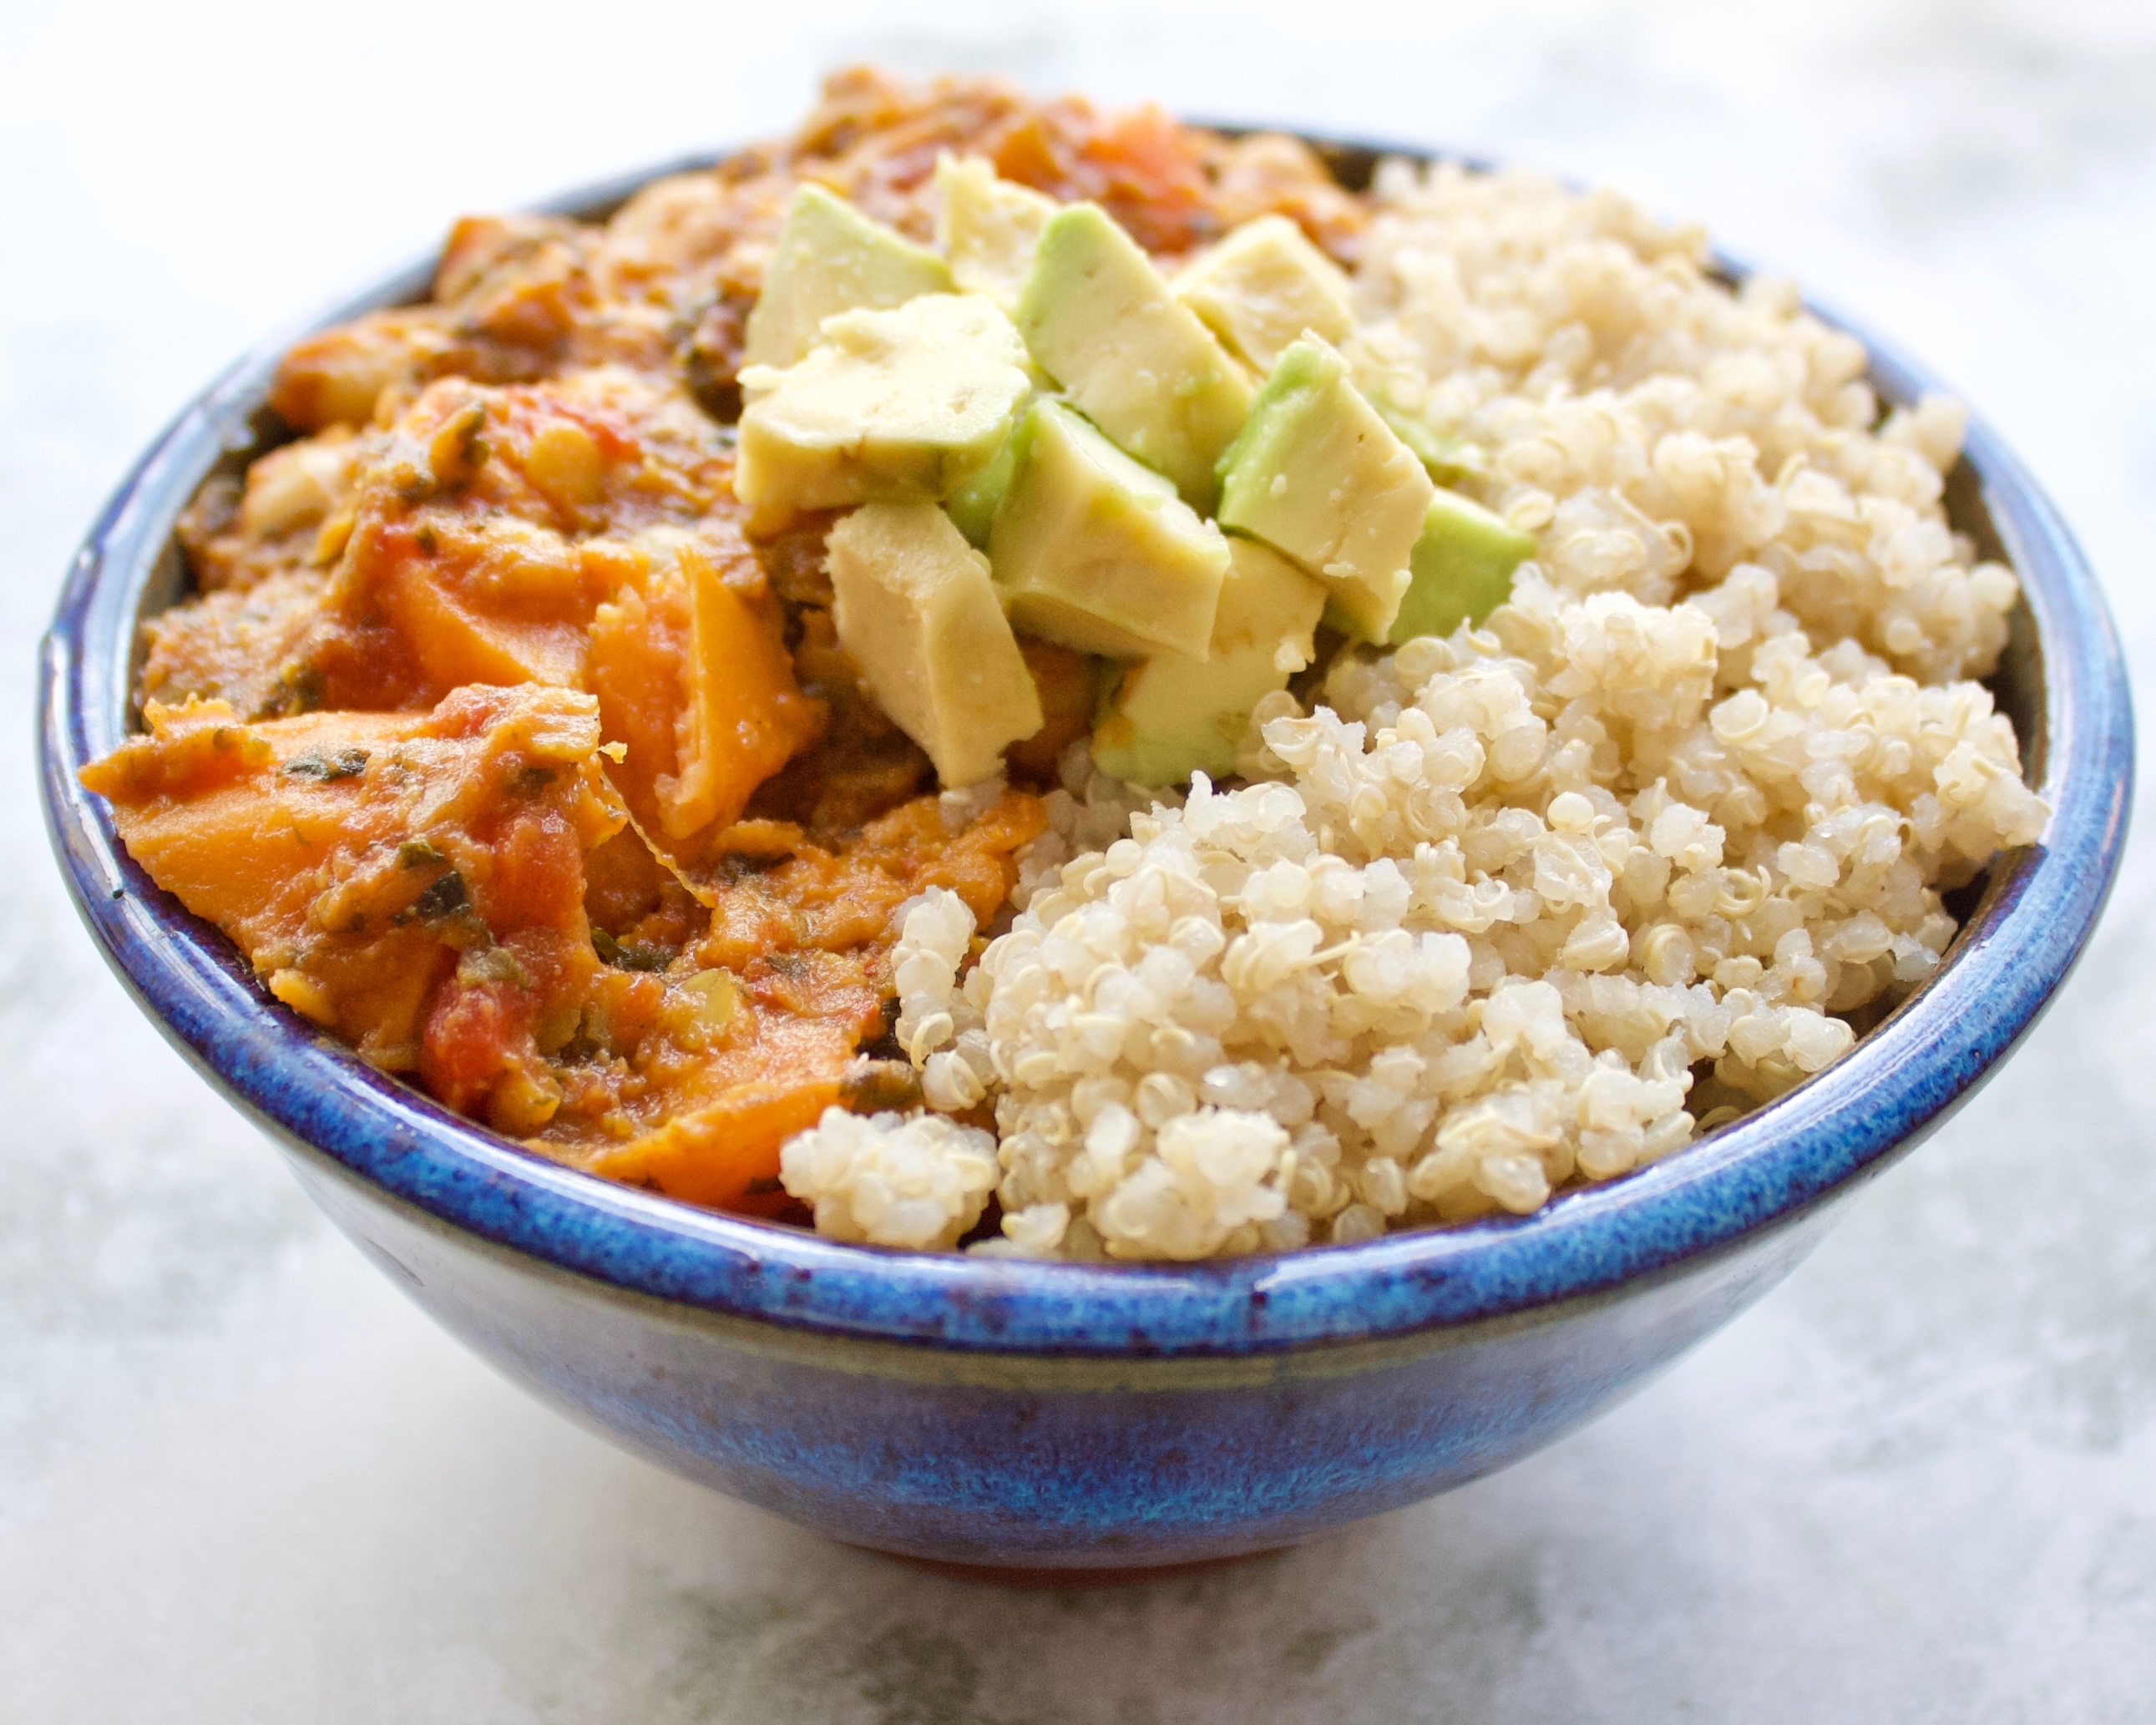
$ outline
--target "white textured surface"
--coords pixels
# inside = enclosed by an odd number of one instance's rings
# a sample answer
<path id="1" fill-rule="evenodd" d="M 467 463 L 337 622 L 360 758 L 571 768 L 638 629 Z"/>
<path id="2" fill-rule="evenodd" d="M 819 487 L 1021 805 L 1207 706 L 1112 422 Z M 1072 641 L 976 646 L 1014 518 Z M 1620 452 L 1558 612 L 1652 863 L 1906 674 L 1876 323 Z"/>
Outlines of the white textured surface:
<path id="1" fill-rule="evenodd" d="M 1616 184 L 1794 274 L 1952 377 L 2032 465 L 2106 573 L 2134 667 L 2156 688 L 2156 33 L 2143 4 L 1530 5 L 1466 23 L 1347 3 L 793 8 L 75 7 L 18 0 L 0 18 L 0 192 L 12 221 L 0 292 L 0 1717 L 13 1721 L 786 1722 L 1518 1721 L 2128 1721 L 2156 1711 L 2156 842 L 2145 823 L 2097 942 L 2056 1010 L 1975 1106 L 1871 1193 L 1787 1286 L 1610 1418 L 1503 1475 L 1275 1561 L 1108 1594 L 1014 1595 L 920 1579 L 672 1480 L 563 1424 L 466 1357 L 313 1215 L 275 1158 L 166 1050 L 105 973 L 64 901 L 34 813 L 28 738 L 32 644 L 71 546 L 137 447 L 241 346 L 430 241 L 450 216 L 789 122 L 822 67 L 868 54 L 911 67 L 1001 65 L 1042 86 L 1450 143 Z M 550 100 L 527 131 L 485 91 L 539 80 Z"/>

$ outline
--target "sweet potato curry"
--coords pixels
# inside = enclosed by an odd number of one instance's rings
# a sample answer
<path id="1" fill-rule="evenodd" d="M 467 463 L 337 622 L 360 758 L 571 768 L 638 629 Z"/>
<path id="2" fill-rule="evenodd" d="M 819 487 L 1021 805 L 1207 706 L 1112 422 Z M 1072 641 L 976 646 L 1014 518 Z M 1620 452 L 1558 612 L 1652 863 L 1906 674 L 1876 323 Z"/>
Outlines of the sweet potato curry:
<path id="1" fill-rule="evenodd" d="M 918 1080 L 893 1042 L 895 914 L 936 887 L 958 895 L 985 936 L 1007 921 L 1014 852 L 1040 834 L 1058 758 L 1095 723 L 1096 660 L 1043 626 L 1018 644 L 1034 703 L 991 742 L 1004 757 L 993 792 L 970 792 L 899 724 L 839 643 L 824 542 L 839 511 L 738 494 L 744 369 L 760 356 L 753 313 L 806 186 L 928 259 L 952 162 L 992 164 L 993 182 L 1102 210 L 1152 258 L 1171 264 L 1255 218 L 1283 215 L 1334 260 L 1352 263 L 1366 213 L 1303 146 L 1276 136 L 1227 140 L 1146 110 L 1106 116 L 1073 99 L 1038 104 L 1000 82 L 946 80 L 917 90 L 859 70 L 835 76 L 799 135 L 645 187 L 603 223 L 530 217 L 465 218 L 451 231 L 427 303 L 375 312 L 304 341 L 283 359 L 269 402 L 292 436 L 202 487 L 178 528 L 198 593 L 148 625 L 139 735 L 83 776 L 113 807 L 127 848 L 161 885 L 239 944 L 275 999 L 454 1108 L 572 1164 L 700 1204 L 798 1214 L 777 1180 L 781 1143 L 838 1102 L 866 1111 L 918 1103 Z M 780 366 L 800 352 L 773 314 L 762 339 Z"/>

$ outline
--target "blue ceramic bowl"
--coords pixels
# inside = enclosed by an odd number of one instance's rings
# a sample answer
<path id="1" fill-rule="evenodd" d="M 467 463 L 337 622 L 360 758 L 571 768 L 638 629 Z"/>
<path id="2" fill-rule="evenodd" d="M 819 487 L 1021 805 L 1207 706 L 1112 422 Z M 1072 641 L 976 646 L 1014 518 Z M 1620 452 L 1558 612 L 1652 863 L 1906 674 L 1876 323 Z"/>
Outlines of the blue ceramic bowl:
<path id="1" fill-rule="evenodd" d="M 1897 1012 L 1826 1071 L 1704 1142 L 1637 1174 L 1559 1198 L 1535 1216 L 1203 1266 L 1090 1266 L 882 1252 L 691 1208 L 578 1173 L 521 1150 L 377 1072 L 265 998 L 234 948 L 147 880 L 74 774 L 127 733 L 139 623 L 183 590 L 172 523 L 204 475 L 256 443 L 279 342 L 248 357 L 196 401 L 147 453 L 97 521 L 69 576 L 42 659 L 43 790 L 54 843 L 86 922 L 124 982 L 175 1045 L 287 1154 L 301 1183 L 338 1226 L 456 1336 L 549 1404 L 657 1463 L 848 1541 L 920 1558 L 1007 1570 L 1122 1570 L 1249 1553 L 1440 1492 L 1534 1450 L 1592 1416 L 1762 1295 L 1812 1247 L 1840 1201 L 1923 1138 L 1976 1089 L 2035 1021 L 2088 938 L 2118 864 L 2133 769 L 2128 689 L 2094 577 L 2052 507 L 1988 428 L 1974 423 L 1949 495 L 1957 524 L 2019 569 L 2025 596 L 1996 685 L 2054 814 L 2046 843 L 2002 858 L 1946 963 Z M 1893 403 L 1934 386 L 1919 369 L 1872 342 L 1872 382 Z M 336 311 L 331 321 L 424 292 L 424 264 Z M 648 175 L 557 205 L 598 215 Z M 1370 151 L 1334 148 L 1343 179 L 1368 174 Z"/>

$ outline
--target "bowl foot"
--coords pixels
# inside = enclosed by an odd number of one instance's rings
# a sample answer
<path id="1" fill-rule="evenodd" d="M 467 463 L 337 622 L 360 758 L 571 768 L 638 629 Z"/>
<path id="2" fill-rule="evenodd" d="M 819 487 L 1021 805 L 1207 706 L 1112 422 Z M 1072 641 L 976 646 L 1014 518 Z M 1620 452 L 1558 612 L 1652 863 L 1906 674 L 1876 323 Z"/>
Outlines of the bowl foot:
<path id="1" fill-rule="evenodd" d="M 887 1561 L 944 1578 L 1020 1590 L 1071 1590 L 1122 1587 L 1208 1574 L 1272 1558 L 1292 1548 L 1285 1546 L 1240 1553 L 1163 1564 L 1108 1567 L 1014 1567 L 957 1562 L 855 1546 Z"/>

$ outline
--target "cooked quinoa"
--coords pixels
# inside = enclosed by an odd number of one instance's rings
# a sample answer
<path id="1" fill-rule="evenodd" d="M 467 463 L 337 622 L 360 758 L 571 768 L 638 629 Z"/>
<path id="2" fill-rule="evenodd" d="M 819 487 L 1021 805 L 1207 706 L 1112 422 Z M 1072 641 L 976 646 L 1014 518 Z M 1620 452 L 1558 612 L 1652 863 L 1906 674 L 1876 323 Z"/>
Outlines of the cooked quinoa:
<path id="1" fill-rule="evenodd" d="M 1565 1186 L 1611 1178 L 1667 1154 L 1817 1072 L 1939 962 L 1957 928 L 1939 894 L 2041 832 L 2048 811 L 2022 781 L 2015 732 L 1981 684 L 2004 646 L 2017 582 L 1948 525 L 1940 497 L 1963 434 L 1961 410 L 1938 398 L 1880 418 L 1861 345 L 1806 314 L 1787 284 L 1716 280 L 1697 231 L 1662 229 L 1610 193 L 1577 196 L 1540 177 L 1385 165 L 1354 284 L 1359 326 L 1344 347 L 1360 383 L 1488 450 L 1487 472 L 1460 486 L 1538 542 L 1486 628 L 1338 657 L 1315 688 L 1262 703 L 1240 760 L 1243 783 L 1166 798 L 1104 779 L 1074 747 L 1042 836 L 1022 853 L 1009 927 L 986 942 L 955 895 L 933 891 L 906 910 L 894 957 L 901 1042 L 920 1071 L 927 1111 L 863 1125 L 836 1110 L 788 1147 L 785 1181 L 829 1231 L 897 1245 L 955 1240 L 983 1214 L 979 1141 L 930 1112 L 994 1119 L 1002 1229 L 972 1250 L 1034 1256 L 1183 1260 L 1370 1239 L 1389 1230 L 1535 1211 Z"/>

